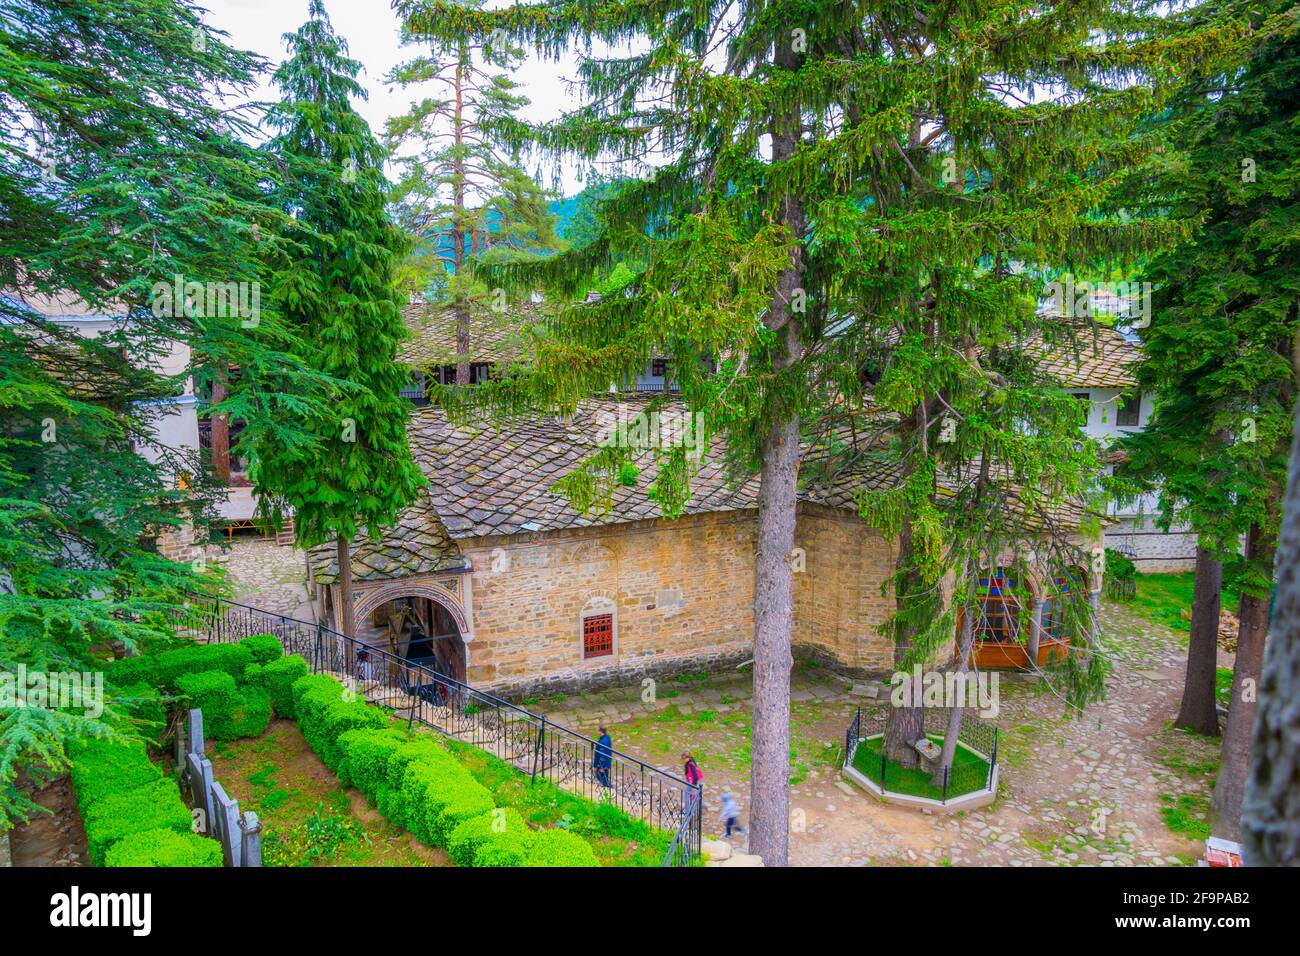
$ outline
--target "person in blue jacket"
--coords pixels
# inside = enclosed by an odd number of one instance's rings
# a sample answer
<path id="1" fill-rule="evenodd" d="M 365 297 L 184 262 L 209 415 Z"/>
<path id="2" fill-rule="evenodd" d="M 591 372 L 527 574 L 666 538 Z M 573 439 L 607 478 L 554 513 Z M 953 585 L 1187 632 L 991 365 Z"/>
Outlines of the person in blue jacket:
<path id="1" fill-rule="evenodd" d="M 612 741 L 605 726 L 601 724 L 599 728 L 600 736 L 596 744 L 594 752 L 593 766 L 597 779 L 603 787 L 609 788 L 611 785 L 609 776 L 612 763 Z"/>

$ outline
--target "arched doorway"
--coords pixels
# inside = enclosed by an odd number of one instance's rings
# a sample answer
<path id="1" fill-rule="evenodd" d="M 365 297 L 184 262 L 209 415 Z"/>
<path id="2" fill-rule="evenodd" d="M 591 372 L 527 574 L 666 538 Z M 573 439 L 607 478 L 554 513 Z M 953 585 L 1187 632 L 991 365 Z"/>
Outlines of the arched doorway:
<path id="1" fill-rule="evenodd" d="M 378 588 L 359 595 L 354 610 L 356 636 L 365 643 L 391 654 L 394 658 L 419 664 L 464 684 L 468 669 L 467 624 L 463 610 L 453 594 L 443 587 L 426 583 Z"/>

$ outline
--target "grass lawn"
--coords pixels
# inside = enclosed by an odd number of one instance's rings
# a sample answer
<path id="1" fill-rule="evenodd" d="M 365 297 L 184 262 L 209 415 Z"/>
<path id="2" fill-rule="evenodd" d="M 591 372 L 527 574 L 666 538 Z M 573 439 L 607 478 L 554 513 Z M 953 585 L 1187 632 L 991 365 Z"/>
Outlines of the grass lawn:
<path id="1" fill-rule="evenodd" d="M 562 827 L 582 837 L 593 847 L 601 866 L 660 866 L 675 835 L 631 817 L 611 804 L 594 802 L 570 793 L 545 780 L 532 781 L 528 775 L 505 762 L 475 747 L 456 741 L 448 741 L 449 748 L 477 780 L 490 791 L 499 805 L 515 808 L 529 824 L 537 828 Z"/>
<path id="2" fill-rule="evenodd" d="M 948 797 L 958 796 L 984 788 L 987 784 L 989 762 L 959 743 L 953 761 Z M 886 764 L 884 791 L 942 800 L 944 795 L 942 786 L 935 786 L 930 781 L 930 774 L 923 770 L 903 767 L 891 761 Z M 883 745 L 883 737 L 875 737 L 859 741 L 854 755 L 853 767 L 876 783 L 881 784 L 881 757 Z M 943 736 L 931 734 L 928 738 L 942 746 Z"/>
<path id="3" fill-rule="evenodd" d="M 1161 624 L 1182 634 L 1190 634 L 1190 621 L 1183 616 L 1183 612 L 1191 613 L 1194 584 L 1194 573 L 1189 571 L 1180 573 L 1139 574 L 1136 579 L 1136 599 L 1126 606 L 1155 623 Z M 1235 612 L 1238 598 L 1236 592 L 1225 586 L 1221 599 L 1222 607 Z"/>
<path id="4" fill-rule="evenodd" d="M 216 743 L 209 751 L 215 778 L 244 810 L 254 810 L 263 824 L 263 861 L 265 866 L 442 866 L 453 865 L 443 852 L 423 845 L 405 830 L 393 825 L 372 808 L 358 790 L 340 788 L 335 774 L 322 764 L 292 721 L 275 720 L 261 738 Z"/>

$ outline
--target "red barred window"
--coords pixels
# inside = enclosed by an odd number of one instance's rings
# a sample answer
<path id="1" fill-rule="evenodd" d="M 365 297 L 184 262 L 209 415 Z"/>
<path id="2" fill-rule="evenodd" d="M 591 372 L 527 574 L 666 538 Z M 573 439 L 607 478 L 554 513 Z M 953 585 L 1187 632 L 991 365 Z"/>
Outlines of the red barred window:
<path id="1" fill-rule="evenodd" d="M 589 658 L 613 655 L 613 615 L 607 613 L 587 616 L 583 618 L 583 658 Z"/>

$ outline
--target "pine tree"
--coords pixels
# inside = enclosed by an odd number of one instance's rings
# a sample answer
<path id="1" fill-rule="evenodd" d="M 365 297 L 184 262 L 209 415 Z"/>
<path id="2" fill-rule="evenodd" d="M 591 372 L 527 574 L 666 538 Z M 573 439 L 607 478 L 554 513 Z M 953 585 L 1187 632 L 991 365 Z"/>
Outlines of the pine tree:
<path id="1" fill-rule="evenodd" d="M 1277 2 L 1269 4 L 1232 4 L 1204 12 L 1207 18 L 1251 27 L 1225 53 L 1233 58 L 1226 69 L 1199 69 L 1190 74 L 1186 90 L 1168 113 L 1169 138 L 1178 148 L 1151 190 L 1152 203 L 1202 220 L 1192 239 L 1153 261 L 1146 275 L 1155 286 L 1152 323 L 1143 333 L 1146 356 L 1139 373 L 1140 385 L 1155 392 L 1155 412 L 1145 432 L 1130 443 L 1131 471 L 1159 478 L 1163 518 L 1188 522 L 1239 590 L 1239 638 L 1220 769 L 1215 788 L 1216 834 L 1234 838 L 1238 833 L 1274 577 L 1274 562 L 1300 362 L 1300 248 L 1293 237 L 1300 193 L 1297 164 L 1300 55 L 1295 4 Z"/>
<path id="2" fill-rule="evenodd" d="M 384 153 L 350 99 L 366 95 L 355 79 L 361 64 L 347 57 L 346 42 L 334 34 L 320 0 L 310 0 L 309 18 L 297 32 L 284 36 L 290 55 L 273 76 L 284 96 L 267 117 L 276 134 L 266 149 L 285 170 L 284 183 L 273 199 L 295 219 L 284 237 L 291 252 L 272 261 L 271 297 L 289 325 L 300 333 L 314 369 L 341 383 L 327 413 L 311 417 L 302 424 L 319 440 L 307 449 L 266 444 L 256 445 L 249 473 L 270 517 L 278 523 L 291 508 L 298 544 L 308 547 L 336 539 L 343 633 L 352 634 L 350 542 L 363 527 L 373 536 L 394 522 L 424 482 L 408 448 L 405 428 L 409 405 L 399 394 L 406 380 L 395 354 L 405 332 L 392 275 L 408 244 L 385 210 L 389 187 L 380 169 Z"/>
<path id="3" fill-rule="evenodd" d="M 1038 332 L 1034 303 L 1043 281 L 1007 265 L 1118 257 L 1150 242 L 1150 227 L 1096 212 L 1109 184 L 1143 148 L 1117 134 L 1153 100 L 1142 88 L 1107 91 L 1091 84 L 1156 56 L 1139 22 L 1104 51 L 1088 46 L 1088 29 L 1120 20 L 1108 2 L 1031 13 L 1009 5 L 980 6 L 774 3 L 517 5 L 493 13 L 410 0 L 397 4 L 411 33 L 449 38 L 504 30 L 519 43 L 553 54 L 575 42 L 642 43 L 643 52 L 582 62 L 583 106 L 553 124 L 516 133 L 546 153 L 592 162 L 607 154 L 630 158 L 623 173 L 640 176 L 604 205 L 608 226 L 597 239 L 535 267 L 505 270 L 522 290 L 537 282 L 561 302 L 620 259 L 647 263 L 621 295 L 560 311 L 532 372 L 469 396 L 440 396 L 454 415 L 482 407 L 502 416 L 541 406 L 559 411 L 643 366 L 653 349 L 669 357 L 684 402 L 704 416 L 736 476 L 760 474 L 755 616 L 751 848 L 770 865 L 785 865 L 788 851 L 789 685 L 793 547 L 802 437 L 842 467 L 863 467 L 863 514 L 900 540 L 895 633 L 901 660 L 934 647 L 924 639 L 952 635 L 952 610 L 934 602 L 948 556 L 961 553 L 973 531 L 956 538 L 937 474 L 944 463 L 957 473 L 981 454 L 1006 463 L 990 473 L 1004 487 L 1042 477 L 1045 489 L 1026 504 L 1050 515 L 1077 495 L 1095 458 L 1075 449 L 1077 410 L 1020 367 L 1005 394 L 1000 382 L 1017 363 L 1008 342 Z M 601 502 L 630 456 L 626 449 L 605 449 L 561 485 L 580 506 Z M 690 491 L 691 466 L 684 455 L 664 450 L 653 492 L 666 515 L 678 514 Z M 1014 93 L 1049 77 L 1065 91 L 1059 100 L 1020 106 Z M 932 450 L 945 401 L 957 401 L 955 449 Z M 882 402 L 886 413 L 868 427 L 891 451 L 843 441 Z M 868 495 L 874 478 L 902 462 L 901 487 Z M 864 386 L 873 355 L 885 371 L 872 396 Z M 982 403 L 1003 399 L 992 425 Z"/>
<path id="4" fill-rule="evenodd" d="M 436 258 L 448 277 L 426 276 L 422 291 L 445 288 L 456 321 L 457 385 L 470 384 L 472 301 L 487 294 L 472 270 L 477 261 L 498 262 L 553 251 L 559 246 L 545 192 L 496 141 L 498 127 L 513 123 L 516 113 L 529 103 L 507 74 L 519 68 L 522 52 L 497 36 L 482 43 L 463 36 L 445 42 L 433 41 L 431 55 L 417 57 L 395 68 L 386 80 L 405 87 L 436 83 L 440 97 L 422 99 L 405 115 L 389 119 L 385 136 L 391 149 L 415 144 L 416 154 L 395 159 L 401 173 L 394 197 L 402 224 L 417 238 L 422 259 Z M 462 0 L 468 8 L 477 8 L 482 0 Z"/>
<path id="5" fill-rule="evenodd" d="M 247 142 L 255 132 L 245 110 L 215 107 L 246 94 L 263 63 L 204 28 L 193 5 L 173 0 L 37 0 L 6 6 L 0 20 L 0 144 L 0 510 L 0 661 L 37 671 L 62 672 L 90 670 L 116 646 L 128 652 L 155 648 L 175 639 L 173 622 L 190 592 L 214 587 L 193 565 L 165 560 L 156 547 L 160 532 L 190 524 L 202 542 L 219 493 L 206 460 L 158 445 L 152 427 L 159 403 L 175 396 L 189 373 L 202 385 L 215 367 L 240 366 L 243 376 L 222 407 L 267 441 L 294 443 L 306 438 L 284 419 L 285 410 L 312 407 L 310 377 L 290 352 L 295 343 L 266 308 L 255 323 L 225 312 L 156 310 L 155 284 L 257 281 L 258 231 L 268 237 L 279 218 L 258 187 L 275 173 Z M 38 776 L 65 769 L 67 744 L 88 737 L 138 735 L 119 688 L 108 687 L 104 713 L 94 718 L 88 708 L 0 707 L 0 831 L 34 807 L 14 786 L 19 769 Z M 44 318 L 43 298 L 124 319 L 121 329 L 95 340 Z M 189 347 L 199 359 L 178 377 L 156 371 L 172 346 Z"/>

